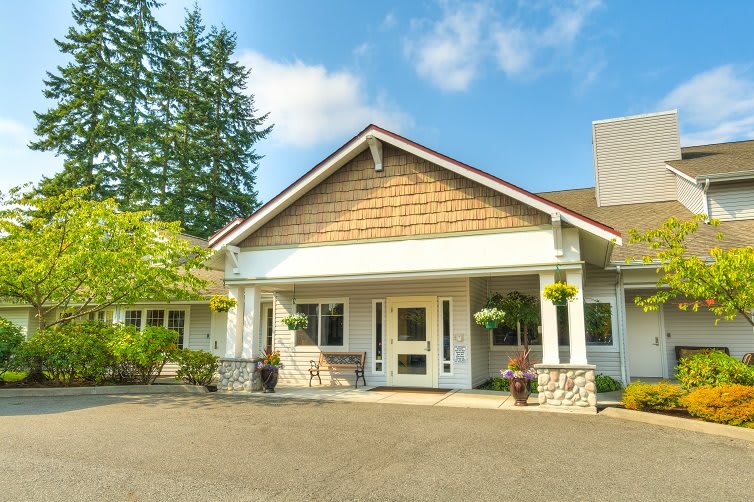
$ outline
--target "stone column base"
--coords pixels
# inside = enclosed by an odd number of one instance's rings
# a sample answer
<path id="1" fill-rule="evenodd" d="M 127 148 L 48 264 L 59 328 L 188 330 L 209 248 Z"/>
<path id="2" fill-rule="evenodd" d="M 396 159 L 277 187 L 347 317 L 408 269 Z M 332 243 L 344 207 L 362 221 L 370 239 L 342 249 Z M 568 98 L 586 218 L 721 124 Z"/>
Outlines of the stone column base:
<path id="1" fill-rule="evenodd" d="M 566 407 L 593 408 L 596 412 L 597 398 L 595 379 L 595 365 L 555 364 L 538 364 L 534 366 L 538 376 L 538 392 L 540 405 Z"/>
<path id="2" fill-rule="evenodd" d="M 251 359 L 247 358 L 221 358 L 219 361 L 218 372 L 219 376 L 218 391 L 244 391 L 249 392 L 262 390 L 262 383 L 258 373 L 256 365 L 259 359 L 255 358 Z"/>

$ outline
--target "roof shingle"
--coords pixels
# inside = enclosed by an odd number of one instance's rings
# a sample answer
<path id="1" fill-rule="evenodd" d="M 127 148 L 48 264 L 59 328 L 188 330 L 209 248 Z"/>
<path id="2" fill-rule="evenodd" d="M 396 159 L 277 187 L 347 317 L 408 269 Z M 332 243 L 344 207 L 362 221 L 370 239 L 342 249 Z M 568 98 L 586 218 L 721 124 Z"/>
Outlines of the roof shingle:
<path id="1" fill-rule="evenodd" d="M 750 172 L 754 177 L 754 140 L 686 147 L 682 148 L 682 160 L 666 161 L 667 164 L 687 175 L 695 178 L 723 174 Z"/>

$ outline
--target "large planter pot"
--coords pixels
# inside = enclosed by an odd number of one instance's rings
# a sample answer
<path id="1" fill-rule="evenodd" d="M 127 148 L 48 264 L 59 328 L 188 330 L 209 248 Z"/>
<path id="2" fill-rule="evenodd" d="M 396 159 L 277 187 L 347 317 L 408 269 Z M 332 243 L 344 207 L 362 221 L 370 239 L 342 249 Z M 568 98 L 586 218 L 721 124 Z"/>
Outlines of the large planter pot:
<path id="1" fill-rule="evenodd" d="M 485 324 L 486 329 L 494 329 L 498 327 L 498 322 L 496 321 L 487 321 Z"/>
<path id="2" fill-rule="evenodd" d="M 525 378 L 510 378 L 510 391 L 515 400 L 514 406 L 528 406 L 527 400 L 530 394 L 531 395 L 529 381 Z"/>
<path id="3" fill-rule="evenodd" d="M 261 367 L 259 371 L 263 387 L 263 393 L 274 393 L 276 384 L 277 386 L 279 370 L 276 368 L 269 368 Z"/>

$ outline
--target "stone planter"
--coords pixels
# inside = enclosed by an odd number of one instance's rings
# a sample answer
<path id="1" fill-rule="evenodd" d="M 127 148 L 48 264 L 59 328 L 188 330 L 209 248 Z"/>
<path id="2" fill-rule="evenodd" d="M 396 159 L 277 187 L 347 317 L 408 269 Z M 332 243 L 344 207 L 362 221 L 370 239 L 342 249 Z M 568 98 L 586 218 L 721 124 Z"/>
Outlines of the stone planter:
<path id="1" fill-rule="evenodd" d="M 262 390 L 262 385 L 256 365 L 259 359 L 255 358 L 221 358 L 219 362 L 218 372 L 219 376 L 217 386 L 219 391 L 244 391 L 249 392 Z"/>
<path id="2" fill-rule="evenodd" d="M 597 398 L 595 379 L 595 365 L 543 364 L 534 365 L 538 376 L 538 400 L 541 405 L 565 407 L 578 407 L 591 409 L 596 412 Z"/>
<path id="3" fill-rule="evenodd" d="M 261 382 L 265 393 L 275 393 L 275 388 L 278 382 L 279 372 L 280 371 L 276 368 L 263 367 L 259 369 L 259 373 L 261 378 Z"/>
<path id="4" fill-rule="evenodd" d="M 510 391 L 515 400 L 514 406 L 528 406 L 527 400 L 531 393 L 529 381 L 525 378 L 510 378 Z"/>

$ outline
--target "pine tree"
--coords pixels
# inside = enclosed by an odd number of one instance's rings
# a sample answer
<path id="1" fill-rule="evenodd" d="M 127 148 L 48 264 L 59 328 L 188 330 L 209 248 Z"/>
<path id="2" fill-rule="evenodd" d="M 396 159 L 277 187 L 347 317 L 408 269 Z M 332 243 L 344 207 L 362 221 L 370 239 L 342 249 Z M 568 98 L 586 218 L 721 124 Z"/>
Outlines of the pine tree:
<path id="1" fill-rule="evenodd" d="M 43 96 L 57 102 L 56 106 L 43 113 L 34 112 L 38 122 L 34 132 L 41 138 L 29 145 L 33 150 L 52 151 L 64 158 L 64 170 L 53 178 L 43 180 L 40 187 L 43 191 L 58 193 L 66 187 L 94 185 L 93 196 L 103 196 L 102 183 L 103 173 L 111 168 L 114 149 L 111 138 L 115 129 L 113 111 L 117 106 L 117 99 L 110 91 L 113 53 L 111 37 L 114 31 L 115 20 L 119 13 L 119 4 L 105 0 L 82 0 L 71 12 L 76 26 L 70 27 L 63 41 L 54 39 L 61 52 L 70 56 L 72 60 L 66 66 L 57 66 L 58 74 L 48 72 Z"/>
<path id="2" fill-rule="evenodd" d="M 235 216 L 251 214 L 259 205 L 255 188 L 257 164 L 261 158 L 253 148 L 255 143 L 269 134 L 273 126 L 262 127 L 269 114 L 255 116 L 254 97 L 246 92 L 250 71 L 233 59 L 233 53 L 236 47 L 236 35 L 230 32 L 224 26 L 218 29 L 213 27 L 208 37 L 208 79 L 204 97 L 209 105 L 207 121 L 202 135 L 208 161 L 202 172 L 202 196 L 198 212 L 205 216 L 203 234 L 208 234 L 224 225 Z"/>

